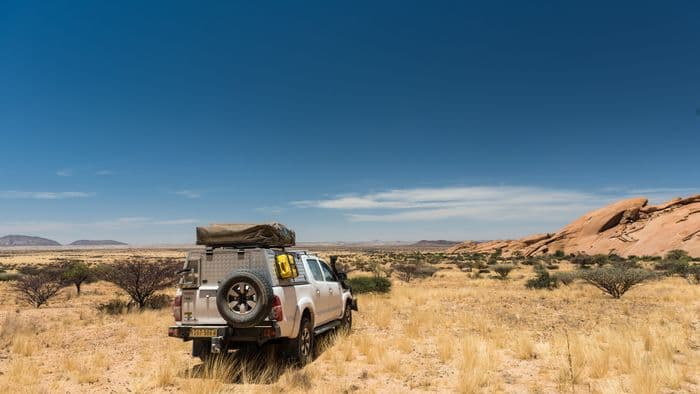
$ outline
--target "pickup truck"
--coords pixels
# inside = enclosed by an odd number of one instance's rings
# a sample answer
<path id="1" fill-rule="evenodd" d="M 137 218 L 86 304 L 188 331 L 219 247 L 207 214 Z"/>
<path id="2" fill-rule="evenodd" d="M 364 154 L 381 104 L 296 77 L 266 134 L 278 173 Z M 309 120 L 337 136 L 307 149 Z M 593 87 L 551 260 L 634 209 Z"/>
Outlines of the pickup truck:
<path id="1" fill-rule="evenodd" d="M 233 349 L 256 349 L 268 343 L 283 344 L 278 347 L 301 366 L 313 360 L 315 336 L 333 329 L 351 330 L 353 310 L 357 310 L 357 302 L 345 280 L 345 273 L 336 272 L 334 257 L 330 265 L 319 257 L 304 251 L 287 251 L 282 248 L 246 247 L 208 247 L 188 252 L 172 308 L 175 324 L 168 329 L 168 336 L 193 342 L 192 355 L 205 360 L 214 354 L 224 354 Z"/>

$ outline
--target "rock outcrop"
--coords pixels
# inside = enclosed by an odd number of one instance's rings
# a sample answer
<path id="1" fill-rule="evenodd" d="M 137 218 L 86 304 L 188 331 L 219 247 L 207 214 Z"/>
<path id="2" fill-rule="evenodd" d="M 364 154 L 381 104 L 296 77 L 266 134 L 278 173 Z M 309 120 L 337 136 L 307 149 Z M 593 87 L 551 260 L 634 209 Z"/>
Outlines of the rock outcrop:
<path id="1" fill-rule="evenodd" d="M 537 234 L 517 240 L 502 240 L 483 242 L 466 241 L 450 249 L 451 252 L 489 253 L 501 247 L 505 257 L 517 252 L 529 256 L 556 252 L 598 254 L 614 253 L 624 256 L 662 255 L 673 249 L 682 249 L 694 256 L 700 256 L 700 194 L 686 198 L 678 198 L 659 205 L 648 205 L 647 198 L 633 198 L 620 201 L 588 213 L 553 234 Z"/>

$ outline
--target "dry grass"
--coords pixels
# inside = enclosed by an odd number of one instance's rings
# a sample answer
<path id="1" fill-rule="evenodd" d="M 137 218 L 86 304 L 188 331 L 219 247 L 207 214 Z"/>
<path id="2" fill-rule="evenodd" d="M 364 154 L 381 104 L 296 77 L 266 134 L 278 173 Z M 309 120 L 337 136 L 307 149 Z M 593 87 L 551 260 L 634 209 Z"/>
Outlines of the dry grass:
<path id="1" fill-rule="evenodd" d="M 443 270 L 438 277 L 406 284 L 396 283 L 390 295 L 362 295 L 352 334 L 326 338 L 318 360 L 301 370 L 289 369 L 263 359 L 217 359 L 203 364 L 190 356 L 190 344 L 165 337 L 165 329 L 171 322 L 168 309 L 114 316 L 97 313 L 92 306 L 115 296 L 118 290 L 105 283 L 87 285 L 83 295 L 54 303 L 50 308 L 17 310 L 6 283 L 0 283 L 0 329 L 0 392 L 183 392 L 187 393 L 262 392 L 336 393 L 349 392 L 523 392 L 540 393 L 563 392 L 575 392 L 614 393 L 700 392 L 700 287 L 672 277 L 630 291 L 622 300 L 611 300 L 588 286 L 575 284 L 552 291 L 527 291 L 523 285 L 532 269 L 523 267 L 510 280 L 472 279 L 457 270 Z M 89 252 L 99 260 L 109 260 L 123 251 Z M 50 261 L 49 255 L 40 254 L 38 261 Z M 32 260 L 23 254 L 20 262 Z M 159 251 L 145 251 L 155 256 Z"/>

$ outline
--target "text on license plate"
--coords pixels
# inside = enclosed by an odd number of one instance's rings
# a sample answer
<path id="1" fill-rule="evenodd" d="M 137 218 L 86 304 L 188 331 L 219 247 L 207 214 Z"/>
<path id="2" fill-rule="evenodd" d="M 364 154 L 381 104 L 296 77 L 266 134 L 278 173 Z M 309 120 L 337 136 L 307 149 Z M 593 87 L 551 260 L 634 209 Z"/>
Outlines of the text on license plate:
<path id="1" fill-rule="evenodd" d="M 215 328 L 191 328 L 190 331 L 189 336 L 192 337 L 213 337 L 217 336 L 217 329 Z"/>

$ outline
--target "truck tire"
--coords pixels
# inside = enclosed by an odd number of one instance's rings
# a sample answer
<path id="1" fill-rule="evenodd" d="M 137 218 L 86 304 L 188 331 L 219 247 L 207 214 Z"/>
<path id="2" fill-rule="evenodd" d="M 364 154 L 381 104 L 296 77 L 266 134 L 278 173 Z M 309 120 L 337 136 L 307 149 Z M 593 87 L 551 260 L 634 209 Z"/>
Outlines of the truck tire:
<path id="1" fill-rule="evenodd" d="M 288 345 L 289 347 L 289 353 L 292 359 L 298 366 L 302 367 L 311 362 L 315 352 L 314 345 L 315 347 L 315 338 L 313 324 L 309 316 L 305 314 L 302 318 L 299 331 L 297 338 L 290 340 Z"/>
<path id="2" fill-rule="evenodd" d="M 222 317 L 234 328 L 244 328 L 254 326 L 269 316 L 272 307 L 273 293 L 272 286 L 265 276 L 252 270 L 241 269 L 233 272 L 220 284 L 216 301 L 218 310 Z"/>

